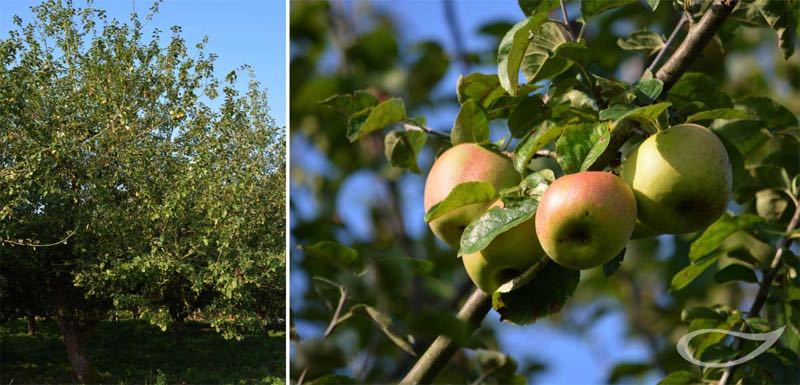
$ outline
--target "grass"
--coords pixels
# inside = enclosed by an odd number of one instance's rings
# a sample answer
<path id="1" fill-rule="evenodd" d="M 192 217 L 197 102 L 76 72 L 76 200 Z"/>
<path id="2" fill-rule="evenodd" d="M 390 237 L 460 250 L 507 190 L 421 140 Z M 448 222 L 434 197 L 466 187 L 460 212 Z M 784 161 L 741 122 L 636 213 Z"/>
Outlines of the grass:
<path id="1" fill-rule="evenodd" d="M 184 335 L 178 339 L 142 321 L 103 321 L 90 342 L 90 357 L 102 376 L 104 383 L 125 384 L 284 384 L 285 360 L 284 332 L 267 335 L 248 336 L 241 340 L 226 340 L 202 323 L 188 323 Z M 11 384 L 76 383 L 55 323 L 51 320 L 40 321 L 37 325 L 37 335 L 28 337 L 26 323 L 22 320 L 15 320 L 0 324 L 0 384 Z"/>

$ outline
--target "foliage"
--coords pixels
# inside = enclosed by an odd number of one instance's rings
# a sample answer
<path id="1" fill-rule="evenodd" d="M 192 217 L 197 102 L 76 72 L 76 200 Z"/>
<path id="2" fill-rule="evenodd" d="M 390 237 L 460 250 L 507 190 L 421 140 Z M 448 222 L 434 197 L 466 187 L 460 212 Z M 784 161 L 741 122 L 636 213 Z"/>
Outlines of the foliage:
<path id="1" fill-rule="evenodd" d="M 621 160 L 650 134 L 689 121 L 709 126 L 724 142 L 733 166 L 734 190 L 728 213 L 701 233 L 630 241 L 624 253 L 602 268 L 578 273 L 561 268 L 537 266 L 493 293 L 493 304 L 503 320 L 522 325 L 547 317 L 568 331 L 584 334 L 607 311 L 624 311 L 628 335 L 647 342 L 650 354 L 640 362 L 620 362 L 608 376 L 611 383 L 654 373 L 667 376 L 662 383 L 687 383 L 720 379 L 721 369 L 699 370 L 676 355 L 675 342 L 689 330 L 711 327 L 754 332 L 757 321 L 768 331 L 787 325 L 785 336 L 761 359 L 736 367 L 731 384 L 744 377 L 762 383 L 786 380 L 797 366 L 799 303 L 794 299 L 798 286 L 796 247 L 788 246 L 775 269 L 768 267 L 797 207 L 800 142 L 798 58 L 792 51 L 797 23 L 791 14 L 778 17 L 774 10 L 791 2 L 743 1 L 698 59 L 671 88 L 646 67 L 667 44 L 666 34 L 685 16 L 695 26 L 711 2 L 651 1 L 567 1 L 582 12 L 578 19 L 561 22 L 558 1 L 519 1 L 522 21 L 487 22 L 479 31 L 493 37 L 496 45 L 483 51 L 449 53 L 459 77 L 455 95 L 439 92 L 440 67 L 425 74 L 410 53 L 416 42 L 406 42 L 391 17 L 377 10 L 365 10 L 366 30 L 350 25 L 345 8 L 326 2 L 294 2 L 292 8 L 291 138 L 293 151 L 301 152 L 291 171 L 293 264 L 294 322 L 328 328 L 323 336 L 296 334 L 292 379 L 324 383 L 333 372 L 356 382 L 396 382 L 411 366 L 406 339 L 387 338 L 368 323 L 338 315 L 365 305 L 408 327 L 417 356 L 439 335 L 453 335 L 466 350 L 460 350 L 436 380 L 444 382 L 512 382 L 507 368 L 528 378 L 542 365 L 516 365 L 486 369 L 479 356 L 487 350 L 507 360 L 488 324 L 466 338 L 463 322 L 453 316 L 459 299 L 472 287 L 455 255 L 482 249 L 496 236 L 533 215 L 540 194 L 554 176 L 586 170 L 615 170 Z M 509 152 L 525 180 L 516 188 L 496 192 L 481 183 L 461 184 L 447 199 L 424 214 L 425 221 L 465 204 L 500 196 L 507 206 L 490 210 L 467 227 L 458 253 L 437 243 L 430 232 L 408 233 L 422 218 L 412 196 L 420 194 L 420 180 L 396 169 L 424 173 L 432 157 L 455 143 L 476 142 Z M 729 341 L 717 336 L 691 342 L 696 357 L 722 361 L 736 354 Z M 348 189 L 367 174 L 377 193 L 376 200 L 346 201 Z M 416 114 L 451 111 L 452 129 L 432 128 Z M 745 314 L 760 287 L 768 288 L 767 315 Z M 777 57 L 767 69 L 751 60 L 756 51 L 773 50 Z M 341 219 L 358 214 L 371 230 L 366 236 L 355 233 L 353 222 Z M 588 321 L 578 323 L 570 313 L 592 305 L 596 310 Z M 420 77 L 432 79 L 424 99 L 411 80 Z M 472 65 L 497 67 L 497 75 L 466 70 Z M 336 263 L 357 252 L 359 263 Z M 326 244 L 324 257 L 307 250 Z M 433 269 L 415 269 L 419 261 L 430 261 Z M 694 317 L 681 317 L 685 309 L 699 309 Z M 774 273 L 775 280 L 767 287 L 764 276 Z M 620 19 L 630 31 L 619 35 Z M 672 50 L 685 34 L 679 29 Z"/>

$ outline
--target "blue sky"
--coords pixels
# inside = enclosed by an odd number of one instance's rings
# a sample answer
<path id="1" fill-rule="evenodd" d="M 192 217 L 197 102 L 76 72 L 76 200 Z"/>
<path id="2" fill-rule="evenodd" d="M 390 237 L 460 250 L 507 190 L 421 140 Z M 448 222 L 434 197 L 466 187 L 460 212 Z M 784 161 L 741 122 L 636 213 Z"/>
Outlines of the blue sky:
<path id="1" fill-rule="evenodd" d="M 209 36 L 208 51 L 219 55 L 215 68 L 216 75 L 223 78 L 229 71 L 247 63 L 255 69 L 256 77 L 268 91 L 271 114 L 280 126 L 286 126 L 285 106 L 286 72 L 285 58 L 286 46 L 285 1 L 280 0 L 168 0 L 161 4 L 159 14 L 146 26 L 148 31 L 157 28 L 167 31 L 172 25 L 180 25 L 188 45 L 192 47 L 205 36 Z M 107 10 L 109 16 L 126 21 L 134 8 L 141 16 L 145 15 L 153 4 L 153 0 L 96 0 L 93 6 Z M 13 15 L 18 15 L 26 22 L 31 20 L 30 6 L 40 2 L 27 0 L 0 0 L 0 36 L 5 37 L 12 27 L 11 20 Z M 76 0 L 76 6 L 84 6 L 84 1 Z"/>

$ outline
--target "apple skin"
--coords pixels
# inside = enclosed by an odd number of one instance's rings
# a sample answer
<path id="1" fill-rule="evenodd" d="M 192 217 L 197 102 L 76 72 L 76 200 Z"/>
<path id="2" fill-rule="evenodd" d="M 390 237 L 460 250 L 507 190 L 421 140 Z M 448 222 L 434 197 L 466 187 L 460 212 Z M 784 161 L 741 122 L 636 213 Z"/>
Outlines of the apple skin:
<path id="1" fill-rule="evenodd" d="M 662 234 L 654 230 L 641 222 L 641 221 L 637 220 L 633 233 L 631 237 L 633 239 L 641 239 L 655 237 Z"/>
<path id="2" fill-rule="evenodd" d="M 563 266 L 575 269 L 587 269 L 601 265 L 616 256 L 624 249 L 633 232 L 637 217 L 636 203 L 633 192 L 620 178 L 608 172 L 582 172 L 563 176 L 555 181 L 544 193 L 540 201 L 535 218 L 535 231 L 545 252 L 553 260 Z"/>
<path id="3" fill-rule="evenodd" d="M 462 260 L 468 275 L 479 289 L 491 295 L 499 286 L 521 274 L 546 255 L 535 235 L 535 217 L 534 217 L 499 235 L 484 249 L 475 253 L 463 255 Z M 498 207 L 503 207 L 502 201 L 498 200 L 489 208 Z"/>
<path id="4" fill-rule="evenodd" d="M 635 192 L 640 222 L 657 233 L 668 234 L 681 234 L 701 230 L 717 220 L 725 211 L 732 187 L 732 177 L 731 164 L 723 144 L 710 129 L 694 124 L 680 124 L 650 136 L 641 145 L 625 159 L 621 169 L 621 177 Z"/>
<path id="5" fill-rule="evenodd" d="M 427 177 L 424 192 L 424 207 L 426 214 L 432 206 L 445 199 L 456 185 L 467 182 L 486 182 L 491 184 L 498 190 L 518 185 L 521 180 L 521 175 L 514 169 L 512 161 L 508 157 L 473 143 L 465 143 L 454 146 L 443 153 L 436 159 Z M 487 202 L 468 205 L 452 211 L 430 222 L 429 226 L 435 235 L 453 248 L 458 248 L 463 230 L 476 218 L 481 215 L 491 206 L 493 202 Z"/>

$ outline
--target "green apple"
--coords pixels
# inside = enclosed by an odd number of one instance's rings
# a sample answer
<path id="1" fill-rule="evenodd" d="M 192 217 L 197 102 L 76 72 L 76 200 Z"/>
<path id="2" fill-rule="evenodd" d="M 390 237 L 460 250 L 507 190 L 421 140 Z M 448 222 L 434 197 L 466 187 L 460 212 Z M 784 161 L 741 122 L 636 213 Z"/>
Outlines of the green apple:
<path id="1" fill-rule="evenodd" d="M 633 239 L 638 239 L 649 238 L 657 236 L 661 234 L 648 226 L 642 223 L 641 221 L 637 220 L 633 233 L 631 237 Z"/>
<path id="2" fill-rule="evenodd" d="M 424 192 L 424 208 L 427 213 L 432 206 L 445 199 L 456 185 L 467 182 L 484 182 L 492 184 L 498 191 L 505 188 L 516 186 L 521 180 L 521 176 L 514 168 L 510 158 L 499 153 L 473 143 L 465 143 L 454 146 L 443 153 L 436 159 L 427 177 Z M 469 204 L 468 205 L 452 211 L 430 222 L 429 226 L 436 236 L 452 247 L 458 248 L 463 231 L 474 219 L 481 215 L 491 206 L 492 202 Z"/>
<path id="3" fill-rule="evenodd" d="M 582 172 L 563 176 L 555 181 L 544 193 L 540 201 L 535 218 L 535 228 L 538 239 L 547 255 L 562 266 L 575 269 L 586 269 L 598 266 L 610 260 L 621 252 L 631 237 L 637 218 L 636 202 L 632 191 L 620 178 L 608 172 Z"/>
<path id="4" fill-rule="evenodd" d="M 543 250 L 535 234 L 535 218 L 532 218 L 499 235 L 485 248 L 478 252 L 461 256 L 468 275 L 479 289 L 490 295 L 502 284 L 516 277 L 528 269 L 545 255 Z M 503 206 L 502 201 L 498 200 L 490 208 Z"/>
<path id="5" fill-rule="evenodd" d="M 701 230 L 718 219 L 725 211 L 732 187 L 731 164 L 724 146 L 714 133 L 702 126 L 694 124 L 680 124 L 648 137 L 623 163 L 620 176 L 633 189 L 637 203 L 640 222 L 658 233 L 679 234 Z"/>

